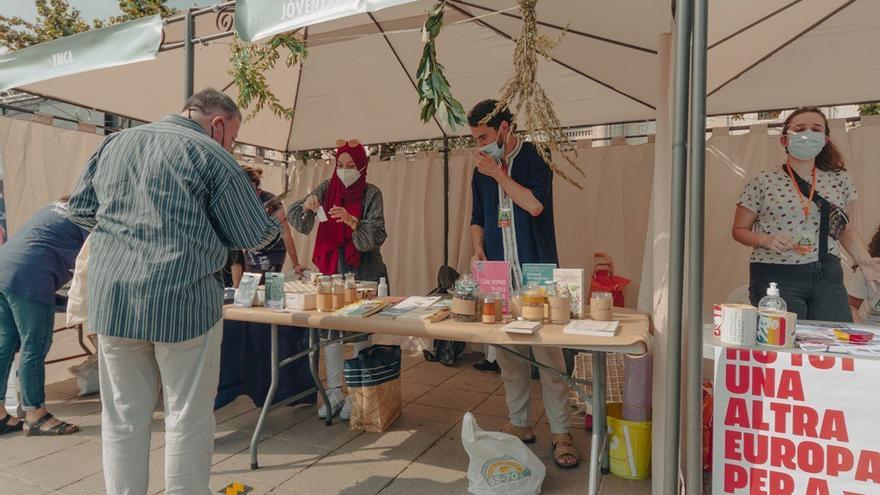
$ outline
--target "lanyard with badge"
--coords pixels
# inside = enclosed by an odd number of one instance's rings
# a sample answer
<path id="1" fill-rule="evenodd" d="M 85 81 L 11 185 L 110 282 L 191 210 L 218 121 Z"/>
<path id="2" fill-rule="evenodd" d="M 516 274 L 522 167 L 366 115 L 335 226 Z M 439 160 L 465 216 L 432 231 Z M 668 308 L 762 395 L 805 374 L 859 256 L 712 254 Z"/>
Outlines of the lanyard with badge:
<path id="1" fill-rule="evenodd" d="M 499 199 L 498 222 L 498 228 L 505 229 L 512 227 L 512 218 L 513 212 L 511 199 L 499 185 Z M 506 175 L 509 171 L 509 165 L 504 165 L 505 161 L 498 165 L 500 166 Z"/>
<path id="2" fill-rule="evenodd" d="M 795 251 L 802 256 L 810 254 L 816 245 L 818 236 L 818 231 L 809 225 L 809 217 L 816 189 L 817 178 L 815 165 L 811 174 L 812 179 L 809 197 L 805 198 L 799 187 L 791 165 L 787 162 L 786 167 L 787 171 L 800 201 L 804 215 L 804 219 L 797 233 Z"/>

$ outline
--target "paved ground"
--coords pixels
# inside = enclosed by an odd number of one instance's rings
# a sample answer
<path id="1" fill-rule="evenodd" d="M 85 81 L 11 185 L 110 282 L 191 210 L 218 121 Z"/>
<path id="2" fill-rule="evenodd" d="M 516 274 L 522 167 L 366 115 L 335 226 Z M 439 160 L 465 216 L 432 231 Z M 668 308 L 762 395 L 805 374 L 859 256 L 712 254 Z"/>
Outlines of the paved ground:
<path id="1" fill-rule="evenodd" d="M 475 372 L 470 365 L 477 356 L 467 356 L 454 369 L 423 361 L 419 353 L 405 357 L 402 384 L 404 406 L 402 416 L 383 434 L 352 432 L 340 421 L 327 428 L 316 418 L 313 406 L 276 409 L 270 415 L 260 447 L 261 470 L 249 471 L 249 440 L 259 412 L 248 398 L 241 398 L 217 412 L 217 429 L 211 488 L 215 493 L 234 481 L 253 487 L 252 494 L 316 495 L 467 494 L 467 457 L 460 440 L 461 419 L 465 411 L 473 411 L 482 429 L 499 428 L 507 419 L 502 385 L 499 376 Z M 51 410 L 60 417 L 82 426 L 81 434 L 56 438 L 27 438 L 21 435 L 0 437 L 0 492 L 19 495 L 59 493 L 73 495 L 91 495 L 104 493 L 101 460 L 100 425 L 100 403 L 97 396 L 76 398 L 76 384 L 66 371 L 69 362 L 48 367 L 48 398 Z M 589 438 L 583 429 L 573 431 L 577 447 L 583 458 L 581 468 L 563 471 L 552 464 L 549 427 L 543 414 L 538 380 L 533 382 L 533 402 L 538 440 L 532 447 L 548 468 L 542 494 L 582 494 L 586 491 Z M 155 414 L 151 461 L 151 494 L 163 492 L 163 424 L 160 413 Z M 632 482 L 609 475 L 602 479 L 602 495 L 650 494 L 650 481 Z M 61 335 L 53 348 L 53 355 L 69 349 L 73 338 Z"/>

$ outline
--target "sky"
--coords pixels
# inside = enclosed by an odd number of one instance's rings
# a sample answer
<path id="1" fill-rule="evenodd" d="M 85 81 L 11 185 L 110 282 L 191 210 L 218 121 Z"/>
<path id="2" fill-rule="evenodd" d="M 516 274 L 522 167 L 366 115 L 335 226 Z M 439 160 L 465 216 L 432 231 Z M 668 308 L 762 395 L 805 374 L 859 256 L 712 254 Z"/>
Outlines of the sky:
<path id="1" fill-rule="evenodd" d="M 88 21 L 98 18 L 105 18 L 120 14 L 117 0 L 68 0 L 69 4 L 80 11 L 84 19 Z M 36 17 L 36 8 L 33 0 L 0 0 L 0 12 L 7 17 L 18 16 L 32 22 Z M 180 9 L 197 4 L 209 5 L 215 3 L 215 0 L 168 0 L 167 5 Z"/>

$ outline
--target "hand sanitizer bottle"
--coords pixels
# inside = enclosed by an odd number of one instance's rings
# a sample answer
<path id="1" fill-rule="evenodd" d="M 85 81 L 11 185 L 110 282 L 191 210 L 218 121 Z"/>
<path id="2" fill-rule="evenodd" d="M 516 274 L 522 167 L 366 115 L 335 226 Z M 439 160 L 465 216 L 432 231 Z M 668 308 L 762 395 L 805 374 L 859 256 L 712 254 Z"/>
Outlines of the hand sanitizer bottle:
<path id="1" fill-rule="evenodd" d="M 780 296 L 780 292 L 776 283 L 772 282 L 767 290 L 767 295 L 759 301 L 758 309 L 768 309 L 783 312 L 787 312 L 787 304 Z"/>

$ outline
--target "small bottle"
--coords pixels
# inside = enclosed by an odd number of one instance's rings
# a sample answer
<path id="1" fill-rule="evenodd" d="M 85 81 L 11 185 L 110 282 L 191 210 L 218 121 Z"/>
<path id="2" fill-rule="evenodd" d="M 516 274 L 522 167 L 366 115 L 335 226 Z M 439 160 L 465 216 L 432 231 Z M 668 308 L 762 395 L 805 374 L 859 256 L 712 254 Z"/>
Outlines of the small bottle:
<path id="1" fill-rule="evenodd" d="M 483 298 L 482 315 L 482 323 L 487 324 L 492 324 L 496 323 L 497 319 L 496 310 L 496 300 L 494 294 L 490 294 Z"/>
<path id="2" fill-rule="evenodd" d="M 346 304 L 350 304 L 358 301 L 357 286 L 354 273 L 349 273 L 345 275 L 345 293 L 344 298 Z"/>
<path id="3" fill-rule="evenodd" d="M 378 290 L 378 297 L 389 297 L 389 290 L 386 279 L 385 277 L 381 277 L 379 282 L 377 292 Z"/>
<path id="4" fill-rule="evenodd" d="M 758 309 L 760 310 L 765 309 L 783 312 L 787 312 L 787 305 L 784 299 L 780 297 L 780 292 L 777 283 L 771 282 L 765 296 L 759 302 Z"/>
<path id="5" fill-rule="evenodd" d="M 332 282 L 330 276 L 321 276 L 318 283 L 317 298 L 316 302 L 317 310 L 321 312 L 328 312 L 333 311 L 332 292 Z"/>
<path id="6" fill-rule="evenodd" d="M 771 282 L 766 294 L 758 303 L 758 317 L 756 342 L 761 345 L 781 347 L 793 347 L 796 324 L 792 325 L 792 328 L 787 328 L 790 322 L 786 320 L 787 303 L 781 298 L 777 283 Z"/>

